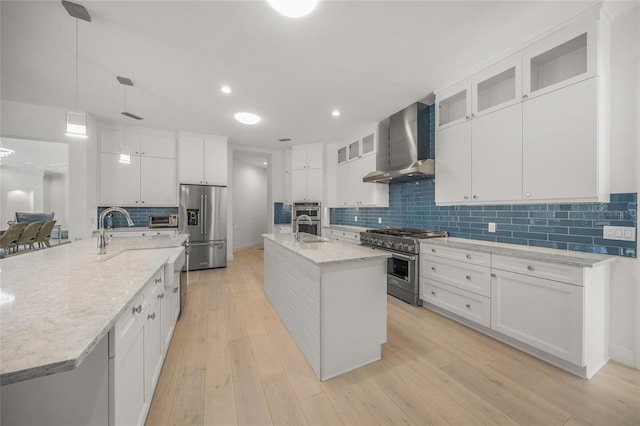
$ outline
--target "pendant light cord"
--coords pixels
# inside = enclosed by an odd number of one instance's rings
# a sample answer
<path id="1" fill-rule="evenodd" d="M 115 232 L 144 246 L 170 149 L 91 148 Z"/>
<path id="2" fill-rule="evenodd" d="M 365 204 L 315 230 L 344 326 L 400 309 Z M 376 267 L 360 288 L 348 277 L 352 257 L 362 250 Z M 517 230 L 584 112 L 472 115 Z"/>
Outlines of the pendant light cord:
<path id="1" fill-rule="evenodd" d="M 76 68 L 75 73 L 76 71 L 75 80 L 75 107 L 76 113 L 78 110 L 78 72 L 79 64 L 78 66 L 79 61 L 78 46 L 78 19 L 76 19 Z"/>

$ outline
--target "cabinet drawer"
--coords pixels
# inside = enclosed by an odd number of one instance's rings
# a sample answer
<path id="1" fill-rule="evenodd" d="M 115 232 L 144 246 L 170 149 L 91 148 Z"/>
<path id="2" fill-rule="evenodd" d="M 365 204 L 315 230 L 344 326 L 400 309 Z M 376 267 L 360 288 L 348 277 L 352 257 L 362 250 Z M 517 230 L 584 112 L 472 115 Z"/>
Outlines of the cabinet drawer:
<path id="1" fill-rule="evenodd" d="M 491 285 L 490 268 L 453 260 L 426 255 L 420 256 L 420 270 L 422 275 L 430 279 L 484 296 L 491 297 Z"/>
<path id="2" fill-rule="evenodd" d="M 420 279 L 420 296 L 422 300 L 442 308 L 486 327 L 490 327 L 491 302 L 489 298 L 444 284 L 437 283 L 422 276 Z"/>
<path id="3" fill-rule="evenodd" d="M 127 304 L 124 310 L 116 321 L 115 325 L 109 333 L 109 357 L 115 357 L 121 348 L 125 348 L 129 346 L 130 342 L 137 336 L 139 330 L 144 326 L 148 305 L 144 298 L 144 291 Z"/>
<path id="4" fill-rule="evenodd" d="M 421 254 L 426 254 L 443 258 L 489 267 L 491 264 L 491 254 L 466 250 L 426 244 L 422 243 L 421 246 Z"/>
<path id="5" fill-rule="evenodd" d="M 492 263 L 493 268 L 527 275 L 576 285 L 583 286 L 583 268 L 576 266 L 559 264 L 509 257 L 508 256 L 494 255 Z"/>

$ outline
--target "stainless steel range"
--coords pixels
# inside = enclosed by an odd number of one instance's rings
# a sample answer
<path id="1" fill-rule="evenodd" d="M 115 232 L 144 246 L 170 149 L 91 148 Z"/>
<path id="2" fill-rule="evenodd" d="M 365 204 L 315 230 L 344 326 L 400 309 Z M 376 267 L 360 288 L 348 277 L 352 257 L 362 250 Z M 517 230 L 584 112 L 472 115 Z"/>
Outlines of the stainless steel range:
<path id="1" fill-rule="evenodd" d="M 361 244 L 367 246 L 392 252 L 392 257 L 387 260 L 387 293 L 416 306 L 422 306 L 422 301 L 419 296 L 419 239 L 445 237 L 449 234 L 444 231 L 438 231 L 402 228 L 388 228 L 384 229 L 372 229 L 360 233 Z"/>

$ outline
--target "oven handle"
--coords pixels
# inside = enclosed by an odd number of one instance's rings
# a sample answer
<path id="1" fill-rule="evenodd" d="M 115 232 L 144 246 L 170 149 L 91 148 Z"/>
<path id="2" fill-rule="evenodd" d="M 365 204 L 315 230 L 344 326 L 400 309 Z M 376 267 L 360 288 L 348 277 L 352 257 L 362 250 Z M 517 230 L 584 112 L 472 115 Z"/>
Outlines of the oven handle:
<path id="1" fill-rule="evenodd" d="M 414 261 L 416 260 L 416 256 L 410 256 L 394 252 L 392 252 L 392 256 L 402 260 L 410 261 Z"/>

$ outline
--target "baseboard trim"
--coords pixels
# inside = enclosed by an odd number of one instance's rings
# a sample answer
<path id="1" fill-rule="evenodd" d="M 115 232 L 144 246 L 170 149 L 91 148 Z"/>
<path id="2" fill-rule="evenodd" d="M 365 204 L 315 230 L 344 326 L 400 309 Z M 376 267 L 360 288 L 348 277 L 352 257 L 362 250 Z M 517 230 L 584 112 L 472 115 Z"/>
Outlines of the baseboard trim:
<path id="1" fill-rule="evenodd" d="M 640 369 L 640 357 L 632 351 L 621 347 L 616 345 L 610 344 L 609 347 L 609 353 L 610 359 L 626 365 L 636 369 Z"/>

